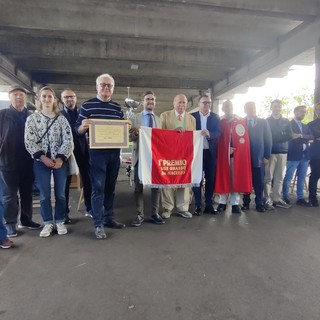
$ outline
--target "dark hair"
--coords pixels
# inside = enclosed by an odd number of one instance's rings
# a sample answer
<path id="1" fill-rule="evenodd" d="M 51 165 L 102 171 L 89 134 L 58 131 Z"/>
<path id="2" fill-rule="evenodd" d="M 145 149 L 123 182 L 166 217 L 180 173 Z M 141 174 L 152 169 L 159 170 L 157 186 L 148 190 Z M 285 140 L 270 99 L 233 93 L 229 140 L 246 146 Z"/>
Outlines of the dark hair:
<path id="1" fill-rule="evenodd" d="M 301 110 L 301 109 L 305 109 L 308 108 L 304 105 L 300 105 L 294 108 L 294 113 Z"/>
<path id="2" fill-rule="evenodd" d="M 146 95 L 150 95 L 150 94 L 154 96 L 155 97 L 156 97 L 153 91 L 150 90 L 146 91 L 142 94 L 142 98 L 143 100 Z"/>
<path id="3" fill-rule="evenodd" d="M 276 103 L 280 104 L 281 105 L 282 105 L 282 101 L 278 99 L 276 99 L 272 101 L 270 105 L 271 106 Z"/>
<path id="4" fill-rule="evenodd" d="M 199 101 L 203 98 L 206 98 L 211 99 L 210 95 L 208 94 L 202 94 L 201 96 L 200 94 Z"/>

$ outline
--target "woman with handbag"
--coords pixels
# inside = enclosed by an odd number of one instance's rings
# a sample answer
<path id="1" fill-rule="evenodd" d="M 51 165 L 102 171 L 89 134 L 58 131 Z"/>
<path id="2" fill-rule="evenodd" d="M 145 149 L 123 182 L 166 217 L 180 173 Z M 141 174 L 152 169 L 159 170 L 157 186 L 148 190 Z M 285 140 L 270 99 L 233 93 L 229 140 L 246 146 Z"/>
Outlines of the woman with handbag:
<path id="1" fill-rule="evenodd" d="M 38 188 L 40 192 L 40 210 L 44 223 L 44 227 L 40 233 L 40 237 L 50 237 L 55 226 L 59 235 L 67 234 L 67 229 L 64 222 L 66 206 L 65 193 L 65 186 L 69 168 L 67 160 L 71 156 L 73 149 L 73 141 L 71 128 L 66 118 L 60 114 L 55 93 L 51 87 L 44 87 L 39 91 L 38 98 L 38 102 L 37 109 L 39 110 L 27 118 L 25 129 L 25 145 L 27 150 L 34 159 L 34 171 Z M 53 175 L 54 183 L 55 205 L 55 211 L 53 216 L 51 201 L 51 175 Z"/>

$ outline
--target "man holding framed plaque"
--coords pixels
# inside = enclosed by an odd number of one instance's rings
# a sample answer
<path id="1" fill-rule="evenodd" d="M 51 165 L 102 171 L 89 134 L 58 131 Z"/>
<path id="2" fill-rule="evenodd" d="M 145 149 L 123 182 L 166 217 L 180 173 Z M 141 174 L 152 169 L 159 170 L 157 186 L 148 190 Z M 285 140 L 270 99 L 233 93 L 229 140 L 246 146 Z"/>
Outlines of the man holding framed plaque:
<path id="1" fill-rule="evenodd" d="M 90 174 L 92 186 L 92 214 L 94 222 L 95 232 L 96 239 L 103 239 L 107 237 L 105 232 L 103 226 L 120 229 L 125 227 L 125 225 L 115 220 L 113 209 L 116 182 L 120 166 L 120 148 L 125 146 L 128 142 L 128 122 L 124 121 L 124 117 L 120 105 L 111 100 L 115 83 L 113 77 L 108 74 L 103 74 L 97 77 L 96 82 L 97 97 L 84 102 L 81 107 L 78 119 L 76 125 L 76 130 L 78 134 L 85 134 L 89 129 L 90 151 L 89 149 L 90 161 Z"/>

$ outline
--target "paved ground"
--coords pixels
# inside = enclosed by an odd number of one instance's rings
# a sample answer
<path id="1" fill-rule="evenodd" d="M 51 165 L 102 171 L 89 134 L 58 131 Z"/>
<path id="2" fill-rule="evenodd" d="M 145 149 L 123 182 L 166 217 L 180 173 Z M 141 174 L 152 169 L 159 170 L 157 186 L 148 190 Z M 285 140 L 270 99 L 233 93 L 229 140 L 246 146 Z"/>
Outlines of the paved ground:
<path id="1" fill-rule="evenodd" d="M 94 239 L 92 221 L 73 210 L 71 216 L 74 222 L 69 228 L 70 234 L 63 236 L 55 235 L 47 239 L 39 239 L 39 231 L 27 231 L 15 239 L 16 248 L 9 250 L 0 250 L 0 320 L 76 319 L 81 320 L 121 320 L 125 319 L 144 320 L 176 319 L 191 320 L 217 319 L 226 320 L 285 320 L 320 320 L 320 208 L 303 209 L 295 207 L 288 210 L 281 210 L 260 214 L 253 210 L 241 215 L 231 215 L 229 211 L 220 216 L 207 215 L 187 220 L 174 216 L 164 226 L 156 226 L 146 222 L 141 228 L 128 227 L 124 230 L 107 230 L 110 238 L 101 241 Z M 135 212 L 132 191 L 123 178 L 118 184 L 116 214 L 119 219 L 129 224 Z M 75 208 L 78 194 L 73 192 L 73 208 Z M 35 220 L 40 221 L 39 213 L 35 212 Z"/>

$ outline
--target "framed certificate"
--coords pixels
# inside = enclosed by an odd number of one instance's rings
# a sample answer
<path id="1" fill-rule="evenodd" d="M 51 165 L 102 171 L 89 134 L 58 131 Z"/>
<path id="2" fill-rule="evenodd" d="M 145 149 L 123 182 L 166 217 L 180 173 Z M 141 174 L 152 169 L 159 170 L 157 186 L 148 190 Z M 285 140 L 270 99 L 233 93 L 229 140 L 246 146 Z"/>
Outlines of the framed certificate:
<path id="1" fill-rule="evenodd" d="M 92 122 L 89 127 L 89 145 L 90 149 L 97 149 L 120 148 L 129 148 L 129 126 L 130 122 L 127 120 L 112 120 L 96 119 L 92 119 L 91 118 Z"/>

